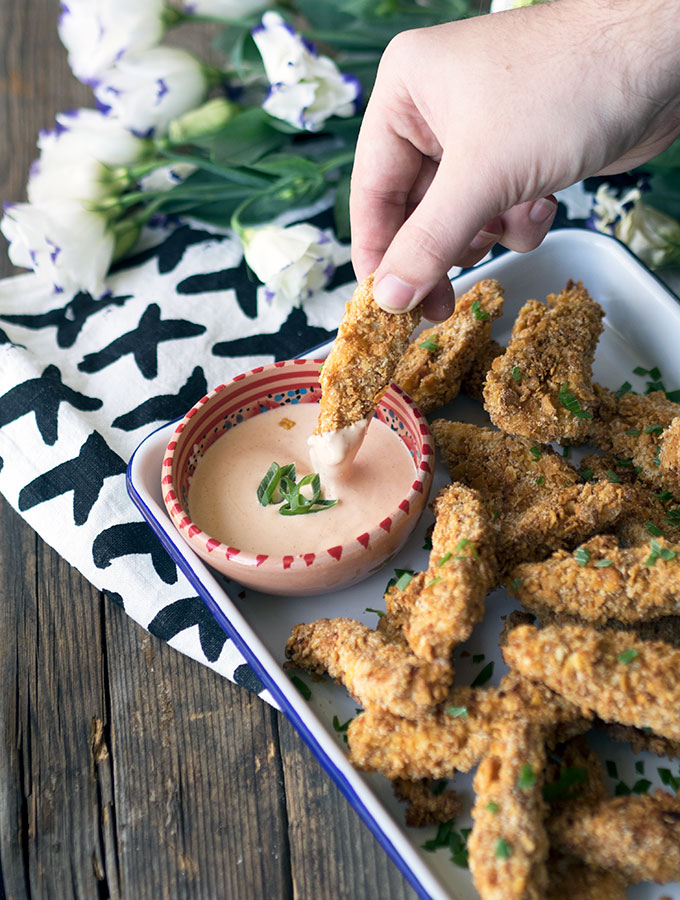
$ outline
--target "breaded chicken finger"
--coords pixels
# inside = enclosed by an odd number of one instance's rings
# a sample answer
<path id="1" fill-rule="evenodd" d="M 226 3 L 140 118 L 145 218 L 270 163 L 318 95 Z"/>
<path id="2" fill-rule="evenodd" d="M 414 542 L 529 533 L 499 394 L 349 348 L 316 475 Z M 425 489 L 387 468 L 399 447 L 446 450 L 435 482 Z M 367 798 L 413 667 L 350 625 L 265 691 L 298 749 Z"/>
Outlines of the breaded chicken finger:
<path id="1" fill-rule="evenodd" d="M 522 625 L 510 632 L 502 651 L 507 664 L 526 676 L 537 679 L 579 707 L 586 714 L 594 713 L 604 720 L 650 729 L 655 733 L 673 740 L 680 739 L 680 652 L 662 642 L 642 641 L 633 634 L 616 630 L 598 631 L 591 627 L 551 625 L 539 630 L 532 626 Z"/>
<path id="2" fill-rule="evenodd" d="M 416 403 L 424 413 L 428 414 L 450 402 L 459 392 L 463 378 L 474 362 L 480 348 L 489 342 L 491 324 L 502 312 L 504 291 L 496 280 L 486 280 L 478 283 L 469 291 L 457 299 L 454 313 L 442 323 L 421 333 L 409 347 L 397 366 L 393 379 Z"/>
<path id="3" fill-rule="evenodd" d="M 549 820 L 548 827 L 551 844 L 563 851 L 578 857 L 591 865 L 619 871 L 629 882 L 652 881 L 661 883 L 680 880 L 680 797 L 658 789 L 654 794 L 608 797 L 593 806 L 574 804 Z"/>
<path id="4" fill-rule="evenodd" d="M 455 771 L 469 771 L 486 752 L 497 728 L 507 721 L 522 718 L 556 729 L 557 739 L 565 739 L 586 729 L 588 724 L 575 707 L 539 684 L 510 672 L 496 688 L 454 687 L 440 708 L 423 716 L 417 721 L 397 716 L 375 707 L 368 708 L 351 722 L 348 731 L 348 743 L 351 762 L 360 769 L 380 772 L 392 780 L 451 777 Z"/>
<path id="5" fill-rule="evenodd" d="M 348 618 L 320 619 L 310 624 L 299 624 L 294 627 L 286 645 L 286 656 L 296 666 L 318 674 L 326 673 L 343 684 L 355 700 L 362 705 L 376 704 L 397 714 L 416 718 L 446 697 L 452 674 L 448 662 L 427 663 L 417 659 L 409 649 L 393 642 L 359 622 Z"/>
<path id="6" fill-rule="evenodd" d="M 620 872 L 592 867 L 577 858 L 561 854 L 557 851 L 551 851 L 547 865 L 548 869 L 549 883 L 545 900 L 581 900 L 627 900 L 627 881 Z"/>
<path id="7" fill-rule="evenodd" d="M 409 336 L 421 317 L 420 306 L 405 314 L 385 313 L 373 300 L 373 276 L 369 275 L 357 288 L 347 306 L 332 348 L 320 374 L 322 393 L 317 433 L 337 430 L 354 424 L 371 416 L 384 391 L 392 379 L 396 368 L 408 345 Z"/>
<path id="8" fill-rule="evenodd" d="M 436 522 L 432 536 L 432 548 L 428 570 L 417 582 L 417 590 L 408 585 L 404 593 L 393 587 L 386 595 L 387 617 L 400 622 L 403 633 L 414 653 L 424 660 L 448 659 L 454 646 L 466 640 L 477 622 L 482 618 L 485 598 L 496 577 L 495 536 L 490 517 L 478 493 L 460 484 L 451 484 L 441 492 L 434 504 Z"/>
<path id="9" fill-rule="evenodd" d="M 547 305 L 532 300 L 526 303 L 517 317 L 506 353 L 495 360 L 487 376 L 484 397 L 485 406 L 494 424 L 507 433 L 523 436 L 544 443 L 555 441 L 581 443 L 586 439 L 596 406 L 596 398 L 592 383 L 592 366 L 596 345 L 601 332 L 603 311 L 582 286 L 569 281 L 562 293 L 548 295 Z"/>
<path id="10" fill-rule="evenodd" d="M 544 823 L 546 805 L 542 797 L 543 773 L 546 760 L 545 735 L 541 726 L 521 720 L 503 725 L 480 764 L 474 779 L 475 803 L 472 812 L 474 823 L 468 842 L 469 863 L 474 882 L 483 900 L 543 900 L 548 883 L 547 869 L 548 841 Z"/>
<path id="11" fill-rule="evenodd" d="M 654 539 L 654 545 L 649 540 L 643 545 L 620 550 L 617 538 L 613 536 L 599 535 L 583 544 L 573 553 L 560 550 L 544 562 L 520 564 L 511 571 L 508 578 L 508 588 L 527 610 L 543 619 L 547 611 L 562 615 L 572 615 L 596 624 L 603 624 L 611 620 L 632 623 L 680 613 L 680 546 L 667 544 L 663 538 Z M 667 561 L 655 554 L 653 547 L 660 548 L 670 557 Z"/>

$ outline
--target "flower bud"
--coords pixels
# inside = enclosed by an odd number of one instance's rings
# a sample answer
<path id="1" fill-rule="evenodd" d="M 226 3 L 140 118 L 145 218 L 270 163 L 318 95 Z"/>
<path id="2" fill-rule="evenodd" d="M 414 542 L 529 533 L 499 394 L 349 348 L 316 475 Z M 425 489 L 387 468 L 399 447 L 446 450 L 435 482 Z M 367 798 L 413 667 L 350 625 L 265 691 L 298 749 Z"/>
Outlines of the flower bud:
<path id="1" fill-rule="evenodd" d="M 215 135 L 219 132 L 241 111 L 241 107 L 237 104 L 224 98 L 215 98 L 171 121 L 168 127 L 168 136 L 171 143 L 177 144 L 190 143 L 198 139 Z"/>

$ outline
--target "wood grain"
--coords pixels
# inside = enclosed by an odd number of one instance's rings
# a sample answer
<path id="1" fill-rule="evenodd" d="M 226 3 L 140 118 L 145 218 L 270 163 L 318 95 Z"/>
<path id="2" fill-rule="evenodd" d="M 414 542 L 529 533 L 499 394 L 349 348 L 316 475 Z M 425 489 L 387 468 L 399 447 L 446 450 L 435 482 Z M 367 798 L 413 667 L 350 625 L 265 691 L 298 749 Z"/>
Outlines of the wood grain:
<path id="1" fill-rule="evenodd" d="M 411 900 L 416 897 L 286 720 L 266 704 L 148 634 L 58 557 L 0 498 L 0 789 L 0 892 L 11 898 L 151 898 L 225 898 L 229 900 L 360 900 L 380 898 Z M 93 103 L 90 91 L 72 78 L 56 30 L 57 0 L 2 0 L 0 16 L 0 199 L 21 201 L 39 129 L 49 127 L 57 110 Z M 210 35 L 180 34 L 182 42 L 202 51 Z M 0 239 L 0 276 L 13 273 Z"/>

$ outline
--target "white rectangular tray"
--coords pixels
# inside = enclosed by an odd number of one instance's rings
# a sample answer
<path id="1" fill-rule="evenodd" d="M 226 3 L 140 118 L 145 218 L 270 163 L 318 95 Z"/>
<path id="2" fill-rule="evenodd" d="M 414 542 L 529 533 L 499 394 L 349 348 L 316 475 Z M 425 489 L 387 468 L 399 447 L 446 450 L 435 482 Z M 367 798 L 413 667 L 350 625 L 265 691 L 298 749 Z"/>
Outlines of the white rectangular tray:
<path id="1" fill-rule="evenodd" d="M 358 772 L 349 764 L 343 736 L 333 728 L 334 715 L 343 724 L 356 713 L 355 705 L 342 688 L 326 679 L 322 683 L 300 673 L 313 692 L 310 700 L 305 700 L 283 669 L 285 643 L 293 624 L 322 617 L 349 616 L 375 626 L 377 616 L 366 608 L 384 609 L 383 592 L 395 568 L 426 569 L 428 553 L 423 547 L 426 531 L 433 519 L 427 510 L 404 550 L 384 570 L 358 586 L 325 597 L 281 598 L 246 591 L 211 570 L 188 548 L 167 517 L 160 490 L 161 461 L 175 424 L 171 423 L 150 434 L 137 448 L 128 466 L 128 490 L 136 505 L 215 617 L 266 687 L 269 695 L 286 715 L 423 900 L 473 900 L 478 896 L 466 870 L 453 865 L 445 848 L 429 853 L 421 845 L 435 834 L 435 828 L 414 829 L 404 826 L 404 813 L 385 778 Z M 628 380 L 636 391 L 644 391 L 644 379 L 633 374 L 634 367 L 660 368 L 667 390 L 680 389 L 680 305 L 672 293 L 615 240 L 592 232 L 568 229 L 552 232 L 538 249 L 526 255 L 507 253 L 468 272 L 453 281 L 458 296 L 482 278 L 496 277 L 505 288 L 504 316 L 494 324 L 493 336 L 505 345 L 517 312 L 526 299 L 543 299 L 547 293 L 559 291 L 569 278 L 580 280 L 605 310 L 604 329 L 596 355 L 595 379 L 615 389 Z M 517 606 L 502 588 L 487 598 L 487 614 L 456 659 L 456 679 L 463 684 L 492 660 L 494 664 L 493 684 L 507 671 L 497 646 L 502 617 Z M 592 741 L 604 759 L 616 762 L 619 778 L 630 786 L 643 777 L 660 787 L 657 768 L 664 765 L 678 775 L 678 763 L 645 754 L 633 755 L 629 748 L 595 734 Z M 480 404 L 460 396 L 442 413 L 453 419 L 485 424 L 489 421 Z M 637 900 L 657 900 L 661 894 L 680 900 L 680 885 L 630 887 L 628 896 Z M 468 811 L 472 796 L 470 776 L 457 775 L 454 787 L 466 798 Z M 431 496 L 449 480 L 442 464 L 437 465 Z M 456 822 L 457 829 L 470 827 L 469 811 Z M 315 358 L 326 355 L 329 343 L 308 353 Z"/>

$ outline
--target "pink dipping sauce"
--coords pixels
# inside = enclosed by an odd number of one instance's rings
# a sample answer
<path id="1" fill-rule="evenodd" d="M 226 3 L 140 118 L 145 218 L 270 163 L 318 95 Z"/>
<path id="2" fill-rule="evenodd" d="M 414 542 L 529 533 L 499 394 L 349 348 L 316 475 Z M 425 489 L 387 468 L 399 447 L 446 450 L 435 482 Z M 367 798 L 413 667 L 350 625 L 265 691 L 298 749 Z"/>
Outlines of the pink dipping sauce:
<path id="1" fill-rule="evenodd" d="M 188 501 L 190 518 L 206 533 L 228 545 L 246 552 L 276 556 L 320 551 L 329 546 L 343 543 L 372 528 L 392 513 L 407 494 L 414 479 L 415 468 L 409 452 L 397 434 L 381 421 L 372 419 L 365 438 L 346 479 L 330 488 L 321 482 L 323 497 L 340 501 L 336 505 L 317 513 L 294 516 L 281 516 L 276 505 L 260 506 L 256 489 L 273 461 L 281 466 L 295 461 L 298 479 L 313 471 L 309 458 L 308 438 L 317 424 L 319 404 L 305 403 L 269 410 L 244 421 L 214 442 L 197 465 L 190 487 Z M 285 419 L 295 422 L 295 427 L 286 428 L 280 423 Z"/>

